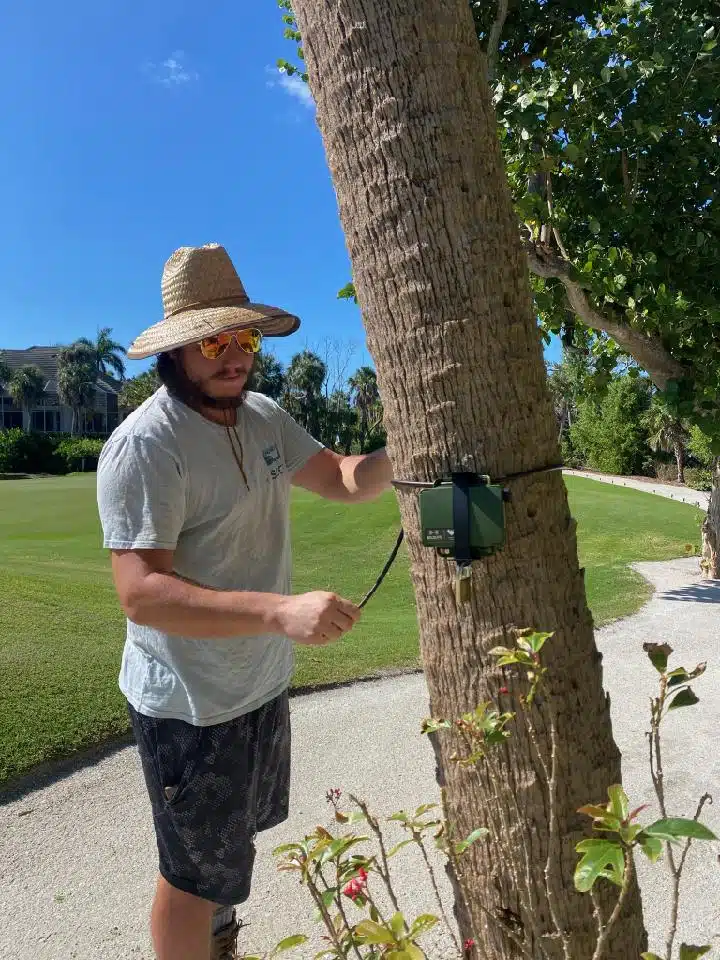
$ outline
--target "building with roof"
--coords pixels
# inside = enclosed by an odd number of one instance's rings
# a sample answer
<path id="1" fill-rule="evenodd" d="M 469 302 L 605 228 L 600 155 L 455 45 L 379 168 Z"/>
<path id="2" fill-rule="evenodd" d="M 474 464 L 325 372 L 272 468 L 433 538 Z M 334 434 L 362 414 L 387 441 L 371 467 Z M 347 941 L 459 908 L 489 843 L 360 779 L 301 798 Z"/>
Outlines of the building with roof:
<path id="1" fill-rule="evenodd" d="M 40 432 L 71 432 L 73 414 L 70 407 L 59 402 L 57 380 L 57 358 L 61 347 L 34 346 L 23 350 L 0 350 L 0 356 L 12 371 L 24 366 L 36 366 L 41 372 L 45 380 L 43 395 L 25 414 L 9 394 L 7 385 L 0 385 L 0 428 L 22 427 Z M 108 435 L 120 422 L 118 399 L 122 383 L 106 374 L 99 374 L 95 386 L 93 407 L 88 411 L 87 427 L 81 432 L 88 434 Z"/>

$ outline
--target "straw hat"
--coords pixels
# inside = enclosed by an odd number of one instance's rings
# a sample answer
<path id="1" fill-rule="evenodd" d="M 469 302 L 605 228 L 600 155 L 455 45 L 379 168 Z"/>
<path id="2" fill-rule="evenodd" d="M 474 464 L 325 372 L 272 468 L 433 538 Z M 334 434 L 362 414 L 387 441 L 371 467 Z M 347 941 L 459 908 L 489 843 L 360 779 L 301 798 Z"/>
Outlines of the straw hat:
<path id="1" fill-rule="evenodd" d="M 279 308 L 251 302 L 226 250 L 218 244 L 209 244 L 202 247 L 182 247 L 175 251 L 165 264 L 161 285 L 165 319 L 146 330 L 132 343 L 128 351 L 128 358 L 141 359 L 186 345 L 227 330 L 242 327 L 258 328 L 265 336 L 286 336 L 298 329 L 301 320 Z"/>

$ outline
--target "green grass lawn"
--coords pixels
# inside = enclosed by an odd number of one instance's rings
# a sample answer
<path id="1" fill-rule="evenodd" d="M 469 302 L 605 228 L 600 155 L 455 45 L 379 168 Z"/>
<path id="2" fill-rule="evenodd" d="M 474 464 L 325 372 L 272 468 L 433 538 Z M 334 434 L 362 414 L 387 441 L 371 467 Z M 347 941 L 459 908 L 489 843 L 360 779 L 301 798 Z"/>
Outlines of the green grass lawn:
<path id="1" fill-rule="evenodd" d="M 128 731 L 124 701 L 116 683 L 124 636 L 124 623 L 111 584 L 108 556 L 103 552 L 95 506 L 94 474 L 0 483 L 0 781 L 20 775 L 42 761 L 57 758 Z M 578 519 L 581 560 L 585 566 L 589 601 L 598 624 L 636 610 L 650 593 L 644 581 L 626 566 L 634 560 L 662 560 L 685 554 L 685 543 L 699 544 L 699 509 L 631 490 L 573 477 L 567 479 L 573 513 Z M 293 500 L 295 589 L 332 589 L 357 602 L 373 584 L 395 540 L 399 521 L 394 496 L 388 495 L 373 505 L 350 508 L 321 501 L 298 491 Z M 360 626 L 347 638 L 328 649 L 299 649 L 296 685 L 305 686 L 345 680 L 418 664 L 417 629 L 406 555 L 402 552 L 379 593 L 370 601 Z"/>

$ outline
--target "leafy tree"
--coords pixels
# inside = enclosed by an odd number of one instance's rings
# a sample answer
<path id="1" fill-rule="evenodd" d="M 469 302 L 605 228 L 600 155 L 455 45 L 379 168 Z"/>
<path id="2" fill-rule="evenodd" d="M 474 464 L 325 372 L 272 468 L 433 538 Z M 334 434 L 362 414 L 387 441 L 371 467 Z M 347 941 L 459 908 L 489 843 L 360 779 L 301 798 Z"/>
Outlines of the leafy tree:
<path id="1" fill-rule="evenodd" d="M 38 367 L 34 365 L 25 365 L 13 371 L 6 382 L 8 390 L 15 403 L 22 408 L 24 429 L 28 430 L 30 426 L 30 410 L 40 399 L 43 395 L 46 383 L 46 378 Z"/>
<path id="2" fill-rule="evenodd" d="M 570 430 L 570 436 L 574 449 L 580 451 L 586 464 L 599 471 L 621 475 L 637 475 L 643 473 L 648 453 L 648 437 L 643 418 L 650 404 L 649 381 L 644 378 L 635 378 L 625 375 L 614 378 L 602 400 L 588 398 L 580 402 L 577 419 Z"/>
<path id="3" fill-rule="evenodd" d="M 700 428 L 693 424 L 690 429 L 687 445 L 690 453 L 703 467 L 711 468 L 716 458 L 713 452 L 711 438 L 704 434 Z"/>
<path id="4" fill-rule="evenodd" d="M 644 416 L 643 422 L 648 434 L 648 442 L 652 450 L 673 453 L 675 457 L 677 468 L 677 479 L 679 483 L 685 483 L 684 472 L 689 433 L 686 426 L 662 401 L 656 394 Z"/>
<path id="5" fill-rule="evenodd" d="M 128 351 L 119 343 L 111 338 L 112 328 L 106 327 L 99 330 L 95 341 L 85 338 L 80 338 L 76 343 L 88 346 L 94 350 L 96 357 L 97 369 L 99 374 L 108 375 L 111 369 L 121 380 L 125 380 L 125 364 L 122 358 Z"/>
<path id="6" fill-rule="evenodd" d="M 312 434 L 319 437 L 322 417 L 323 397 L 322 390 L 326 375 L 326 366 L 319 356 L 308 349 L 293 356 L 285 377 L 285 391 L 283 397 L 284 407 Z"/>
<path id="7" fill-rule="evenodd" d="M 154 393 L 160 386 L 160 381 L 157 374 L 155 364 L 150 369 L 124 382 L 119 398 L 119 407 L 126 411 L 131 411 L 137 408 Z"/>
<path id="8" fill-rule="evenodd" d="M 57 360 L 58 378 L 58 392 L 60 401 L 72 409 L 72 418 L 71 433 L 75 434 L 83 426 L 85 413 L 93 407 L 98 374 L 98 364 L 96 350 L 84 342 L 76 342 L 75 344 L 60 349 Z"/>
<path id="9" fill-rule="evenodd" d="M 350 401 L 350 397 L 347 391 L 338 389 L 332 392 L 325 403 L 324 422 L 320 437 L 323 442 L 334 449 L 347 455 L 351 454 L 357 431 L 357 417 Z"/>
<path id="10" fill-rule="evenodd" d="M 250 383 L 250 389 L 262 393 L 276 401 L 280 400 L 285 389 L 285 374 L 281 364 L 273 354 L 263 351 L 256 356 Z"/>
<path id="11" fill-rule="evenodd" d="M 359 419 L 359 446 L 361 454 L 365 451 L 373 413 L 377 414 L 377 410 L 380 405 L 380 399 L 375 371 L 370 366 L 361 366 L 348 381 L 351 391 L 352 402 L 357 410 Z"/>
<path id="12" fill-rule="evenodd" d="M 663 393 L 676 418 L 697 423 L 713 441 L 715 453 L 720 452 L 720 340 L 715 333 L 720 316 L 720 277 L 716 268 L 720 252 L 720 152 L 718 142 L 720 63 L 715 24 L 708 5 L 698 0 L 539 5 L 522 0 L 505 22 L 500 46 L 490 39 L 492 14 L 485 5 L 474 5 L 479 36 L 496 66 L 495 99 L 507 168 L 518 215 L 524 225 L 525 243 L 539 313 L 547 331 L 567 332 L 569 307 L 574 322 L 597 330 L 611 357 L 620 349 L 631 355 Z M 707 522 L 720 524 L 720 488 Z M 710 565 L 720 574 L 719 554 Z"/>

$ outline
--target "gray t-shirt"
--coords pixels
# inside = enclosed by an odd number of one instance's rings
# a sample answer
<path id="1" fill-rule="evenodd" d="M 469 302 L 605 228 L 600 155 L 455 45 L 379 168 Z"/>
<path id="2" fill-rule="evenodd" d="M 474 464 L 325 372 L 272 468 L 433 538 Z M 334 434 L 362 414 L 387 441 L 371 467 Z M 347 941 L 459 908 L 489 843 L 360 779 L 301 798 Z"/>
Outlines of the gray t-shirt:
<path id="1" fill-rule="evenodd" d="M 201 585 L 217 589 L 289 594 L 291 569 L 289 506 L 292 475 L 323 447 L 271 399 L 252 392 L 239 409 L 236 428 L 242 447 L 248 490 L 231 449 L 226 428 L 209 421 L 161 388 L 117 428 L 103 448 L 98 467 L 98 502 L 105 547 L 113 549 L 174 549 L 174 572 Z M 255 710 L 281 693 L 289 684 L 294 665 L 293 646 L 286 637 L 269 635 L 223 639 L 203 639 L 174 635 L 128 621 L 119 684 L 128 701 L 142 714 L 183 720 L 201 726 L 222 722 Z"/>

